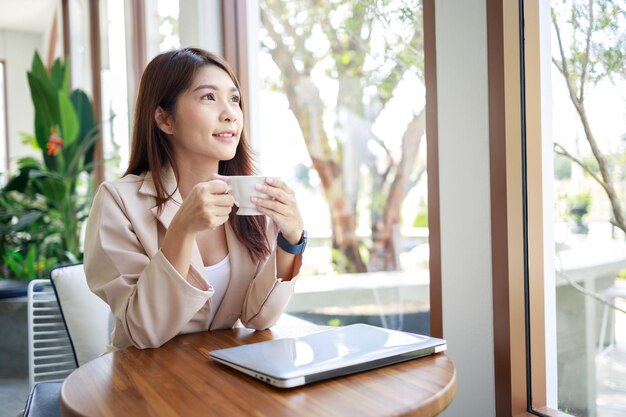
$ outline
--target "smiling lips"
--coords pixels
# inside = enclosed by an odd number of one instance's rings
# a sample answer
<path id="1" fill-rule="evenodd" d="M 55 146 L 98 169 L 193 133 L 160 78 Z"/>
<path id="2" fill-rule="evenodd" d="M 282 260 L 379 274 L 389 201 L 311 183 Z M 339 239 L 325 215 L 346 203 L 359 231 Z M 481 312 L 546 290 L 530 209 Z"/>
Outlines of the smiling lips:
<path id="1" fill-rule="evenodd" d="M 213 134 L 213 137 L 217 138 L 219 140 L 227 142 L 231 142 L 235 140 L 236 138 L 236 133 L 233 131 L 221 131 L 223 132 L 218 132 Z"/>

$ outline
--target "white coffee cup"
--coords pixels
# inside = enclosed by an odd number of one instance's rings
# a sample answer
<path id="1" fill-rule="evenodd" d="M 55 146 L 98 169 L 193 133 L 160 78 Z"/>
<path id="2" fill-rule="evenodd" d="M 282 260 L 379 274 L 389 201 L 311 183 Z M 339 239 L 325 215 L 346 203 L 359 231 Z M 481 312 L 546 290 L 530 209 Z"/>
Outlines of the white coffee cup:
<path id="1" fill-rule="evenodd" d="M 269 197 L 256 189 L 256 184 L 265 184 L 268 177 L 266 176 L 229 176 L 228 181 L 229 185 L 228 189 L 228 193 L 232 195 L 235 200 L 235 204 L 238 208 L 237 215 L 244 215 L 248 216 L 253 215 L 264 215 L 257 210 L 251 200 L 252 197 L 267 198 Z"/>

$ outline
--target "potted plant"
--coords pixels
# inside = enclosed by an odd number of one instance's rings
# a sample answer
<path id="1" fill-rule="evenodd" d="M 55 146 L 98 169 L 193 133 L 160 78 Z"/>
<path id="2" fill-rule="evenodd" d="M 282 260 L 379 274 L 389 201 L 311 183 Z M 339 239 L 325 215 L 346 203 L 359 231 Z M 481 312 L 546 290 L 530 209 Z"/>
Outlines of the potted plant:
<path id="1" fill-rule="evenodd" d="M 50 269 L 59 263 L 76 262 L 82 260 L 82 249 L 80 243 L 80 228 L 87 215 L 91 196 L 89 181 L 94 164 L 94 146 L 98 136 L 98 129 L 94 122 L 92 106 L 88 97 L 82 90 L 69 88 L 69 61 L 57 59 L 49 71 L 45 68 L 39 54 L 35 52 L 30 70 L 27 74 L 32 100 L 35 110 L 34 135 L 24 135 L 26 140 L 42 155 L 40 160 L 30 157 L 19 159 L 18 170 L 0 192 L 0 255 L 2 259 L 0 278 L 27 281 L 36 278 L 46 277 Z"/>
<path id="2" fill-rule="evenodd" d="M 569 215 L 573 221 L 571 228 L 572 232 L 578 234 L 588 234 L 588 227 L 583 218 L 588 214 L 591 203 L 591 195 L 588 193 L 580 193 L 573 197 L 573 198 L 569 203 Z"/>

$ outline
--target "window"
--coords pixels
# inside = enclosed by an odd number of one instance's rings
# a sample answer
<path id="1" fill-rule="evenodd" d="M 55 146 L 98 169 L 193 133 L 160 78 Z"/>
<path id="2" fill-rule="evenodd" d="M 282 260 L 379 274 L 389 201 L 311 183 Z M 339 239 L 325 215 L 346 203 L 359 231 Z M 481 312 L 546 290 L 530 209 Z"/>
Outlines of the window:
<path id="1" fill-rule="evenodd" d="M 606 417 L 626 414 L 626 280 L 626 251 L 624 209 L 626 202 L 626 129 L 623 122 L 626 115 L 626 81 L 624 49 L 626 44 L 626 6 L 625 2 L 560 0 L 552 2 L 552 133 L 554 145 L 554 177 L 553 182 L 555 262 L 558 392 L 558 408 L 573 415 Z"/>
<path id="2" fill-rule="evenodd" d="M 145 0 L 145 19 L 146 52 L 148 61 L 161 52 L 181 47 L 180 32 L 180 23 L 179 19 L 183 18 L 180 13 L 180 2 L 177 0 L 172 1 L 164 0 Z M 185 20 L 184 25 L 191 25 L 191 22 Z M 186 47 L 192 45 L 182 45 Z"/>
<path id="3" fill-rule="evenodd" d="M 180 47 L 179 26 L 179 1 L 148 0 L 143 3 L 135 2 L 130 9 L 125 9 L 123 2 L 106 1 L 106 20 L 107 35 L 103 53 L 108 55 L 102 72 L 103 116 L 103 136 L 104 150 L 107 166 L 107 177 L 112 178 L 119 177 L 128 165 L 130 146 L 131 116 L 134 111 L 136 90 L 144 67 L 156 54 L 174 48 Z M 130 26 L 125 22 L 133 22 Z"/>
<path id="4" fill-rule="evenodd" d="M 159 51 L 161 52 L 181 47 L 179 31 L 179 1 L 163 0 L 157 0 L 157 10 L 159 21 L 158 29 L 159 39 Z"/>
<path id="5" fill-rule="evenodd" d="M 260 21 L 257 69 L 259 78 L 258 137 L 255 143 L 260 153 L 260 167 L 264 174 L 280 176 L 296 190 L 310 239 L 301 280 L 288 311 L 292 314 L 324 324 L 348 324 L 353 320 L 423 333 L 429 333 L 428 223 L 427 200 L 424 73 L 422 13 L 421 2 L 408 0 L 355 2 L 346 1 L 305 3 L 298 0 L 260 1 L 258 10 L 253 11 Z M 311 277 L 315 284 L 307 287 L 307 277 Z"/>
<path id="6" fill-rule="evenodd" d="M 125 27 L 125 13 L 123 4 L 115 1 L 106 1 L 106 11 L 107 44 L 103 47 L 104 53 L 108 55 L 107 64 L 101 71 L 103 109 L 103 143 L 107 166 L 106 174 L 108 178 L 116 178 L 120 176 L 128 165 L 130 138 L 128 95 L 127 34 Z"/>

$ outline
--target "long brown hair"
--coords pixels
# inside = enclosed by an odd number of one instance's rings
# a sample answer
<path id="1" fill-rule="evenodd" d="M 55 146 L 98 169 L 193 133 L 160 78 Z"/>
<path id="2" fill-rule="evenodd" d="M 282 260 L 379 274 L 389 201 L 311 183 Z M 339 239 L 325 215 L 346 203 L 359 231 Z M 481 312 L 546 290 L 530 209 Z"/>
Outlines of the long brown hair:
<path id="1" fill-rule="evenodd" d="M 164 203 L 171 198 L 171 194 L 167 195 L 161 176 L 163 167 L 171 166 L 178 182 L 179 174 L 173 155 L 171 143 L 166 134 L 159 129 L 154 119 L 155 111 L 159 106 L 171 115 L 175 112 L 179 95 L 189 88 L 198 69 L 207 65 L 213 65 L 225 70 L 240 91 L 240 85 L 234 73 L 225 60 L 215 54 L 196 48 L 185 48 L 166 52 L 155 57 L 147 66 L 142 76 L 137 97 L 129 165 L 124 176 L 131 174 L 137 175 L 151 171 L 157 195 L 156 202 L 160 212 Z M 265 216 L 237 216 L 231 213 L 229 222 L 237 237 L 247 248 L 252 258 L 258 261 L 266 258 L 270 253 L 270 246 L 265 233 L 266 221 Z M 219 162 L 218 173 L 222 175 L 254 175 L 253 152 L 243 130 L 235 155 L 231 160 Z M 243 113 L 245 106 L 242 98 L 239 103 Z"/>

